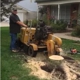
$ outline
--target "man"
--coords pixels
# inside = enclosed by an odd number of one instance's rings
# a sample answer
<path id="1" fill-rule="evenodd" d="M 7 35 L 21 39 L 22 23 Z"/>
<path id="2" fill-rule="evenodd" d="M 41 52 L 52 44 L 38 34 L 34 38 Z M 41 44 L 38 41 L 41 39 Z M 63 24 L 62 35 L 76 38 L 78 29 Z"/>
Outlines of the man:
<path id="1" fill-rule="evenodd" d="M 20 31 L 21 26 L 24 27 L 28 28 L 27 27 L 27 25 L 26 25 L 22 22 L 20 20 L 18 16 L 17 15 L 17 9 L 13 8 L 12 13 L 10 16 L 9 21 L 10 19 L 10 33 L 11 39 L 10 48 L 12 52 L 18 52 L 18 50 L 16 50 L 16 46 L 15 43 L 17 38 L 17 34 L 21 32 Z"/>

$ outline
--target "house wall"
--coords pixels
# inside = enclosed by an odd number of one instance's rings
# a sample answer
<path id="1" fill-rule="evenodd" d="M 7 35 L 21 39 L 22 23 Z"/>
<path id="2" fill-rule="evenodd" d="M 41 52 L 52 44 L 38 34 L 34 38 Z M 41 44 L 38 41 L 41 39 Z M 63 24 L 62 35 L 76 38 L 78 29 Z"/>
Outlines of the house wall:
<path id="1" fill-rule="evenodd" d="M 27 20 L 27 16 L 28 16 L 26 13 L 20 12 L 17 14 L 22 22 L 23 22 Z"/>
<path id="2" fill-rule="evenodd" d="M 27 13 L 24 13 L 23 15 L 23 19 L 25 22 L 28 18 L 28 17 Z"/>
<path id="3" fill-rule="evenodd" d="M 37 12 L 35 11 L 26 12 L 23 10 L 18 10 L 18 13 L 17 14 L 22 22 L 26 21 L 27 20 L 32 20 L 30 19 L 34 20 L 32 19 L 37 19 Z"/>
<path id="4" fill-rule="evenodd" d="M 22 12 L 20 13 L 21 12 L 17 13 L 18 16 L 23 23 L 23 13 Z"/>
<path id="5" fill-rule="evenodd" d="M 26 21 L 27 17 L 27 11 L 23 10 L 18 10 L 17 14 L 22 22 Z"/>
<path id="6" fill-rule="evenodd" d="M 37 19 L 37 12 L 33 11 L 32 11 L 28 13 L 28 18 L 26 19 L 30 20 Z"/>

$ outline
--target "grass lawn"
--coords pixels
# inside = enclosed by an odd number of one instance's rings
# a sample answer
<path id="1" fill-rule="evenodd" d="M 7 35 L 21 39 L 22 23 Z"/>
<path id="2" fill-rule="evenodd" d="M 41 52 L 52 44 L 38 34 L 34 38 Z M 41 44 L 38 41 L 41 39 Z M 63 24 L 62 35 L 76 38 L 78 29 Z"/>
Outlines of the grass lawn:
<path id="1" fill-rule="evenodd" d="M 10 39 L 9 28 L 5 27 L 1 28 L 1 80 L 39 80 L 39 79 L 33 76 L 29 76 L 30 69 L 27 69 L 22 66 L 22 65 L 24 62 L 23 58 L 24 58 L 21 54 L 21 56 L 16 53 L 15 55 L 15 53 L 11 53 L 9 49 Z"/>
<path id="2" fill-rule="evenodd" d="M 29 75 L 30 69 L 27 68 L 27 69 L 21 65 L 25 63 L 24 58 L 24 56 L 23 55 L 19 55 L 19 53 L 15 54 L 17 53 L 11 53 L 10 49 L 9 51 L 10 39 L 9 28 L 8 27 L 5 27 L 1 28 L 1 80 L 40 80 L 36 77 L 32 76 Z M 67 49 L 65 50 L 70 50 L 70 48 L 74 48 L 73 47 L 77 49 L 78 50 L 80 50 L 80 44 L 79 46 L 80 42 L 78 44 L 74 43 L 74 41 L 63 39 L 63 43 L 62 48 L 66 49 L 65 48 Z M 80 54 L 76 54 L 78 55 L 69 55 L 75 58 L 76 59 L 80 60 Z"/>
<path id="3" fill-rule="evenodd" d="M 80 41 L 76 41 L 64 39 L 62 39 L 63 43 L 62 42 L 62 47 L 65 53 L 68 53 L 68 56 L 70 56 L 74 58 L 75 59 L 80 61 Z M 78 52 L 79 54 L 72 55 L 70 54 L 70 50 L 71 48 L 75 48 Z"/>

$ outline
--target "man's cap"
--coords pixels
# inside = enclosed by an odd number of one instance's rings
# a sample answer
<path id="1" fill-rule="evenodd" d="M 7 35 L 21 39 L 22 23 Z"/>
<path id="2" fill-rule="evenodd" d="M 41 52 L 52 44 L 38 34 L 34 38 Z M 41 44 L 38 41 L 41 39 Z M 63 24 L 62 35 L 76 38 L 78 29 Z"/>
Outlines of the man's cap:
<path id="1" fill-rule="evenodd" d="M 12 8 L 12 11 L 17 11 L 17 8 Z"/>

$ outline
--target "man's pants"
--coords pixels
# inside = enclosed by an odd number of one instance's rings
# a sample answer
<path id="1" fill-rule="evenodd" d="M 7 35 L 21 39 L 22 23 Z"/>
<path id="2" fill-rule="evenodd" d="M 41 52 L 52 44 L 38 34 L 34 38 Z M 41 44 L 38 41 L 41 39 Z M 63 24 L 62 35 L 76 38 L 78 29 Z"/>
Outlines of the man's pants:
<path id="1" fill-rule="evenodd" d="M 11 50 L 16 49 L 16 45 L 15 45 L 17 38 L 17 33 L 10 33 L 11 39 L 10 48 Z"/>

